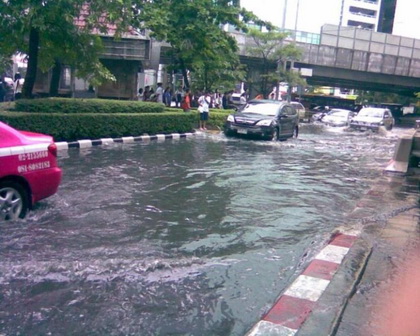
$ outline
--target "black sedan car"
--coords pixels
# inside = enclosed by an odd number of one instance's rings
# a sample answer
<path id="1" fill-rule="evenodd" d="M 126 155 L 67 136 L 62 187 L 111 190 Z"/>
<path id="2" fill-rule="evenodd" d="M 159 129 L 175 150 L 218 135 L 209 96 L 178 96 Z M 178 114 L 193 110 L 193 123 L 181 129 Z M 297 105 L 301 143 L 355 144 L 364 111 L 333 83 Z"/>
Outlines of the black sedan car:
<path id="1" fill-rule="evenodd" d="M 298 121 L 299 119 L 296 110 L 287 102 L 272 100 L 251 100 L 240 110 L 235 113 L 228 116 L 224 126 L 224 133 L 228 136 L 253 136 L 271 140 L 285 140 L 293 136 L 297 137 L 299 130 Z"/>

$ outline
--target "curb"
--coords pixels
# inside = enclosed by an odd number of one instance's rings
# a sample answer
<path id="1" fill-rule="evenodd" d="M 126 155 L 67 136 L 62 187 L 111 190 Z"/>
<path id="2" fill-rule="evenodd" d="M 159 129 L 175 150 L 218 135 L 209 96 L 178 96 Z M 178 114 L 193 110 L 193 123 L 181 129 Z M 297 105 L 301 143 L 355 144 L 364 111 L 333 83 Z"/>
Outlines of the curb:
<path id="1" fill-rule="evenodd" d="M 335 335 L 339 327 L 345 311 L 359 284 L 363 277 L 373 251 L 372 241 L 365 238 L 359 230 L 349 231 L 339 228 L 324 248 L 310 263 L 302 273 L 290 286 L 285 289 L 274 305 L 245 336 L 282 336 Z M 361 223 L 370 216 L 384 193 L 392 182 L 388 180 L 388 183 L 376 182 L 358 202 L 356 207 L 348 217 L 349 222 Z M 390 216 L 396 216 L 394 212 Z"/>
<path id="2" fill-rule="evenodd" d="M 263 317 L 245 336 L 257 336 L 280 335 L 291 336 L 297 333 L 317 305 L 318 301 L 332 281 L 334 276 L 351 248 L 355 243 L 360 234 L 360 231 L 336 232 L 327 244 L 309 264 L 306 268 L 284 292 L 279 298 L 274 305 Z"/>
<path id="3" fill-rule="evenodd" d="M 356 291 L 359 284 L 362 278 L 372 253 L 372 245 L 359 236 L 354 244 L 339 270 L 335 275 L 326 291 L 317 303 L 316 309 L 311 314 L 300 329 L 298 335 L 335 335 L 340 324 L 344 313 L 350 300 Z"/>
<path id="4" fill-rule="evenodd" d="M 158 140 L 177 139 L 190 137 L 195 135 L 197 133 L 174 133 L 170 134 L 161 134 L 151 135 L 133 136 L 117 138 L 105 138 L 94 140 L 80 140 L 72 142 L 56 142 L 57 150 L 65 150 L 71 148 L 89 148 L 95 146 L 106 145 L 114 143 L 123 143 L 125 144 L 139 142 L 144 142 L 154 140 Z"/>

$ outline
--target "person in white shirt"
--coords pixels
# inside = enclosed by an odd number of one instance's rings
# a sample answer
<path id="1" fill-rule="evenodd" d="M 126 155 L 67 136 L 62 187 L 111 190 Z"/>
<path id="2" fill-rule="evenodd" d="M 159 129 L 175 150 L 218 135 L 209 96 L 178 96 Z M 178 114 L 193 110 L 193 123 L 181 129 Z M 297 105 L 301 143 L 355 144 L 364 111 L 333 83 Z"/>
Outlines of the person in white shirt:
<path id="1" fill-rule="evenodd" d="M 180 107 L 185 94 L 183 89 L 181 85 L 175 92 L 176 103 L 176 107 Z"/>
<path id="2" fill-rule="evenodd" d="M 22 89 L 24 81 L 21 76 L 20 73 L 16 73 L 15 75 L 15 79 L 13 85 L 14 95 L 14 99 L 17 100 L 21 98 L 22 96 Z"/>
<path id="3" fill-rule="evenodd" d="M 200 96 L 198 100 L 200 116 L 200 120 L 199 125 L 200 130 L 206 130 L 206 124 L 209 117 L 209 108 L 211 103 L 211 99 L 210 95 L 207 91 L 206 93 Z"/>
<path id="4" fill-rule="evenodd" d="M 155 95 L 156 95 L 156 101 L 159 103 L 163 103 L 163 92 L 164 92 L 162 87 L 162 83 L 157 83 L 157 87 Z"/>

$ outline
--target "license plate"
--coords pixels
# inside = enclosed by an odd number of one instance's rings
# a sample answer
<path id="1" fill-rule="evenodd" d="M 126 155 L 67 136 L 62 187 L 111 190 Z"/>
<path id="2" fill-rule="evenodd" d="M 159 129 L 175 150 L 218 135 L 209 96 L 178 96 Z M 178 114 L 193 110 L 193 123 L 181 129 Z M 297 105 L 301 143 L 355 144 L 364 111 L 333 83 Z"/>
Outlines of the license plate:
<path id="1" fill-rule="evenodd" d="M 237 129 L 237 133 L 240 134 L 247 134 L 247 130 L 245 129 Z"/>
<path id="2" fill-rule="evenodd" d="M 360 130 L 365 131 L 367 130 L 367 127 L 360 127 Z"/>

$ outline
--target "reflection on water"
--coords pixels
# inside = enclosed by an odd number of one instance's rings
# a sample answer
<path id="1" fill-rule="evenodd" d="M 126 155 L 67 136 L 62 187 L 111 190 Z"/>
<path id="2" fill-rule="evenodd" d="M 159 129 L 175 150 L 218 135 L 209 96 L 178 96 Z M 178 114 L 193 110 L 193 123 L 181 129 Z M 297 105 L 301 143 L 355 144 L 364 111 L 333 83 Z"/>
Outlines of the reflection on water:
<path id="1" fill-rule="evenodd" d="M 253 325 L 300 269 L 307 258 L 317 251 L 335 227 L 348 225 L 344 216 L 354 209 L 356 203 L 392 156 L 396 137 L 328 131 L 319 127 L 304 125 L 300 138 L 278 143 L 226 138 L 218 133 L 186 139 L 125 145 L 111 145 L 98 148 L 62 152 L 59 161 L 64 170 L 63 183 L 57 195 L 41 203 L 28 219 L 0 227 L 0 332 L 8 335 L 29 334 L 126 335 L 241 335 Z"/>

